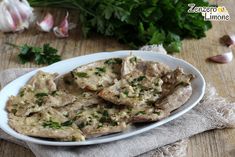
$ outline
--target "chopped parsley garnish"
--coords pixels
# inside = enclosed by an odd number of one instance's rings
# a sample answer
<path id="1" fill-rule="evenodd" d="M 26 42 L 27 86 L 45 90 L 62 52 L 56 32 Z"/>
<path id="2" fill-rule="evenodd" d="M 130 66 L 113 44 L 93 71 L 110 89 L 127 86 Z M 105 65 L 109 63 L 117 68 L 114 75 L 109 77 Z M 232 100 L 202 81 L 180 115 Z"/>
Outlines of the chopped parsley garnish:
<path id="1" fill-rule="evenodd" d="M 128 110 L 127 112 L 129 115 L 132 111 L 132 108 L 128 107 L 127 110 Z"/>
<path id="2" fill-rule="evenodd" d="M 102 116 L 99 121 L 99 122 L 103 124 L 104 123 L 108 123 L 112 125 L 113 126 L 119 125 L 117 124 L 119 123 L 114 120 L 110 118 L 112 117 L 110 117 L 109 114 L 107 110 L 104 110 L 102 114 Z"/>
<path id="3" fill-rule="evenodd" d="M 128 97 L 129 92 L 127 90 L 122 93 Z"/>
<path id="4" fill-rule="evenodd" d="M 50 94 L 53 96 L 57 96 L 58 95 L 57 91 L 54 91 Z"/>
<path id="5" fill-rule="evenodd" d="M 74 121 L 73 120 L 69 120 L 62 123 L 54 121 L 53 121 L 50 119 L 49 121 L 46 121 L 43 123 L 43 127 L 46 128 L 60 129 L 62 127 L 71 126 L 72 125 Z"/>
<path id="6" fill-rule="evenodd" d="M 46 128 L 59 129 L 61 128 L 61 124 L 58 122 L 53 121 L 50 119 L 49 121 L 45 121 L 43 124 L 43 127 Z"/>
<path id="7" fill-rule="evenodd" d="M 137 57 L 133 57 L 128 60 L 133 64 L 137 62 Z"/>
<path id="8" fill-rule="evenodd" d="M 136 115 L 143 115 L 147 113 L 144 111 L 140 111 L 135 114 Z"/>
<path id="9" fill-rule="evenodd" d="M 45 96 L 49 96 L 48 95 L 47 93 L 38 93 L 34 95 L 38 98 L 41 98 Z"/>
<path id="10" fill-rule="evenodd" d="M 155 111 L 152 113 L 159 115 L 162 113 L 159 111 Z"/>
<path id="11" fill-rule="evenodd" d="M 76 114 L 76 118 L 77 116 L 78 118 L 82 116 L 82 112 L 80 111 L 79 110 Z"/>
<path id="12" fill-rule="evenodd" d="M 61 122 L 61 126 L 71 126 L 72 125 L 74 121 L 73 120 L 69 120 L 67 121 L 66 121 L 62 123 Z"/>
<path id="13" fill-rule="evenodd" d="M 87 73 L 83 72 L 74 72 L 74 75 L 81 78 L 88 78 L 89 77 Z"/>
<path id="14" fill-rule="evenodd" d="M 106 72 L 106 67 L 96 67 L 96 72 L 95 73 L 96 75 L 101 76 L 101 74 Z"/>
<path id="15" fill-rule="evenodd" d="M 114 120 L 112 120 L 111 123 L 112 126 L 117 126 L 118 124 L 118 122 Z"/>
<path id="16" fill-rule="evenodd" d="M 43 102 L 43 99 L 38 99 L 37 98 L 36 103 L 38 106 L 42 106 Z"/>
<path id="17" fill-rule="evenodd" d="M 106 72 L 106 68 L 104 67 L 96 67 L 96 70 L 100 72 Z"/>
<path id="18" fill-rule="evenodd" d="M 103 116 L 108 117 L 109 117 L 109 114 L 107 110 L 104 110 L 102 114 Z"/>
<path id="19" fill-rule="evenodd" d="M 95 74 L 95 75 L 102 76 L 101 73 L 96 71 Z"/>
<path id="20" fill-rule="evenodd" d="M 107 123 L 110 122 L 111 118 L 110 119 L 109 114 L 107 110 L 105 110 L 102 112 L 102 116 L 99 121 L 99 122 L 103 123 Z"/>
<path id="21" fill-rule="evenodd" d="M 109 65 L 116 64 L 121 64 L 122 63 L 122 59 L 118 58 L 113 58 L 108 60 L 107 61 L 106 59 L 105 64 Z"/>
<path id="22" fill-rule="evenodd" d="M 137 81 L 141 81 L 145 79 L 147 77 L 145 76 L 141 76 L 137 78 Z"/>
<path id="23" fill-rule="evenodd" d="M 36 99 L 37 97 L 36 104 L 38 104 L 38 106 L 42 106 L 43 102 L 43 97 L 48 96 L 48 94 L 46 93 L 39 93 L 35 94 Z"/>
<path id="24" fill-rule="evenodd" d="M 110 119 L 109 117 L 102 116 L 99 121 L 101 123 L 108 123 Z"/>
<path id="25" fill-rule="evenodd" d="M 134 86 L 140 84 L 138 83 L 142 81 L 147 78 L 146 77 L 146 76 L 140 76 L 137 78 L 133 79 L 130 83 Z"/>
<path id="26" fill-rule="evenodd" d="M 19 94 L 21 98 L 22 97 L 24 96 L 24 90 L 21 90 Z"/>

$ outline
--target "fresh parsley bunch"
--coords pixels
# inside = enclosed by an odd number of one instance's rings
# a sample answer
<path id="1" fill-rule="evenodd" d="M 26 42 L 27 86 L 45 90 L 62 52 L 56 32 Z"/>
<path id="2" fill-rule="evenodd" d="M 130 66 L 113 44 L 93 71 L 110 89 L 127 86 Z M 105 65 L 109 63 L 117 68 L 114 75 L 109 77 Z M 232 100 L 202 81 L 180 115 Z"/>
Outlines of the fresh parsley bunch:
<path id="1" fill-rule="evenodd" d="M 114 37 L 121 42 L 129 44 L 131 47 L 135 48 L 147 44 L 162 44 L 168 52 L 179 52 L 181 48 L 181 40 L 185 38 L 200 38 L 205 36 L 205 32 L 212 27 L 211 22 L 204 20 L 201 14 L 197 13 L 188 13 L 188 3 L 194 3 L 198 6 L 208 6 L 209 4 L 203 0 L 39 0 L 28 0 L 34 6 L 42 6 L 57 7 L 70 8 L 79 10 L 79 17 L 81 26 L 84 36 L 89 36 L 92 32 L 96 32 L 108 36 Z"/>

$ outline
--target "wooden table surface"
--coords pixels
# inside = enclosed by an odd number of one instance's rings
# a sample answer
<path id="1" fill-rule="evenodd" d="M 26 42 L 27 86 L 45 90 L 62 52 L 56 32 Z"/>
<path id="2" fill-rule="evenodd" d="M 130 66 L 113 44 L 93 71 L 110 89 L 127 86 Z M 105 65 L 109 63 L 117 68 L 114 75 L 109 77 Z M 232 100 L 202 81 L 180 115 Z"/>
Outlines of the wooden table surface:
<path id="1" fill-rule="evenodd" d="M 213 29 L 207 32 L 207 37 L 199 40 L 185 40 L 183 43 L 183 49 L 181 53 L 174 55 L 180 58 L 184 59 L 198 68 L 202 73 L 206 79 L 206 81 L 211 83 L 218 91 L 220 95 L 226 97 L 230 100 L 235 101 L 235 75 L 234 71 L 235 65 L 235 60 L 228 64 L 217 64 L 206 62 L 205 59 L 210 56 L 225 52 L 227 48 L 221 45 L 218 40 L 222 36 L 228 33 L 235 33 L 235 0 L 227 0 L 220 3 L 226 6 L 231 16 L 231 20 L 227 22 L 213 22 Z M 95 35 L 88 39 L 82 38 L 79 29 L 73 30 L 69 38 L 67 39 L 56 39 L 52 33 L 41 33 L 32 28 L 22 33 L 10 34 L 0 34 L 0 71 L 10 68 L 15 68 L 38 67 L 37 65 L 31 64 L 20 65 L 17 59 L 17 50 L 5 45 L 4 42 L 9 42 L 21 45 L 19 44 L 41 45 L 45 43 L 49 43 L 53 46 L 58 49 L 63 59 L 71 58 L 72 57 L 102 51 L 110 51 L 128 49 L 128 47 L 120 44 L 113 39 L 103 37 Z M 235 129 L 224 129 L 222 130 L 216 130 L 205 132 L 190 138 L 190 142 L 188 149 L 187 157 L 235 157 Z M 2 140 L 0 140 L 0 157 L 32 157 L 34 156 L 32 152 L 22 147 Z M 53 9 L 49 10 L 57 17 L 56 22 L 65 14 L 65 10 L 59 11 Z M 45 15 L 48 10 L 46 9 L 42 9 L 37 11 L 39 15 Z M 76 17 L 74 12 L 70 17 L 73 22 L 77 21 Z"/>

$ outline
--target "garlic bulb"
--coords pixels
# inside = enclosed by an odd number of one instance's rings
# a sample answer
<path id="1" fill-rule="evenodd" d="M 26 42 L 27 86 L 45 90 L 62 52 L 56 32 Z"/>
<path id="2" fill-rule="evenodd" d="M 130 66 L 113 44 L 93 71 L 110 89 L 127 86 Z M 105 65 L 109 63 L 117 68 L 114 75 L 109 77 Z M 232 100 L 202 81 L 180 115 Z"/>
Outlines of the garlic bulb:
<path id="1" fill-rule="evenodd" d="M 5 32 L 14 32 L 23 30 L 26 28 L 28 28 L 30 23 L 33 19 L 33 9 L 32 9 L 27 1 L 28 0 L 4 0 L 0 2 L 0 31 Z"/>

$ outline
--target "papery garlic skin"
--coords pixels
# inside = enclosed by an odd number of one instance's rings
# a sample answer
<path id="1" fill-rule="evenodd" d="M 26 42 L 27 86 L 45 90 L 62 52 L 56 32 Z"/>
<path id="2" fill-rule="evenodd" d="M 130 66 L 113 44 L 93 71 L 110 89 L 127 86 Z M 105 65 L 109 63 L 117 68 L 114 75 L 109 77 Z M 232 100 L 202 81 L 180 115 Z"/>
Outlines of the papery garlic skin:
<path id="1" fill-rule="evenodd" d="M 233 51 L 229 52 L 223 54 L 210 57 L 208 59 L 211 61 L 219 63 L 228 63 L 232 61 L 233 59 L 233 53 L 232 52 Z"/>
<path id="2" fill-rule="evenodd" d="M 163 54 L 167 54 L 167 52 L 163 46 L 162 44 L 157 45 L 157 44 L 153 45 L 146 45 L 140 48 L 142 49 L 139 50 L 148 51 L 152 51 Z"/>
<path id="3" fill-rule="evenodd" d="M 48 14 L 44 17 L 43 21 L 39 22 L 41 23 L 37 22 L 38 28 L 42 31 L 46 32 L 50 32 L 54 24 L 54 20 L 52 15 L 50 13 L 46 13 Z"/>
<path id="4" fill-rule="evenodd" d="M 53 31 L 56 36 L 60 38 L 65 38 L 69 36 L 68 32 L 69 28 L 68 18 L 69 14 L 68 11 L 65 17 L 61 23 L 60 24 L 60 25 L 53 28 Z"/>
<path id="5" fill-rule="evenodd" d="M 34 19 L 33 12 L 33 7 L 32 9 L 27 1 L 28 0 L 4 0 L 0 2 L 0 31 L 5 32 L 12 32 L 21 31 L 29 27 L 29 25 L 33 20 Z"/>
<path id="6" fill-rule="evenodd" d="M 231 35 L 224 35 L 224 36 L 220 38 L 220 43 L 222 43 L 224 45 L 228 46 L 228 47 L 232 45 L 235 45 L 235 35 L 231 34 L 233 35 L 229 34 Z"/>

